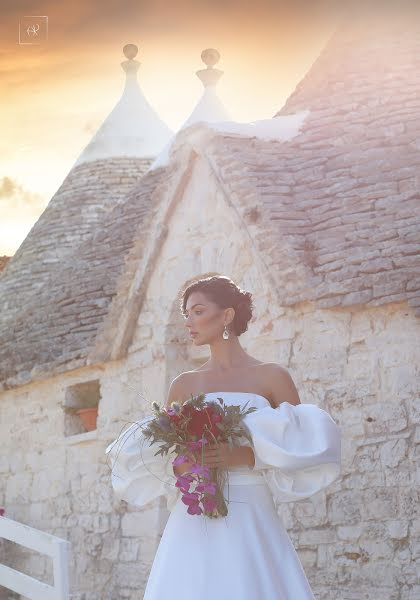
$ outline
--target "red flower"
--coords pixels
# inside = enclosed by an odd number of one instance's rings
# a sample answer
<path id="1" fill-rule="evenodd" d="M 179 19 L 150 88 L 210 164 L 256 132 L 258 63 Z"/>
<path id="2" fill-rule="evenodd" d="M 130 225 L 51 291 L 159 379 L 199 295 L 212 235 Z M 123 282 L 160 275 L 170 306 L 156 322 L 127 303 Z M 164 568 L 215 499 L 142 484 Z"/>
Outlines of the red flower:
<path id="1" fill-rule="evenodd" d="M 182 416 L 180 415 L 175 415 L 177 414 L 170 416 L 169 415 L 170 420 L 176 424 L 177 426 L 182 420 Z"/>
<path id="2" fill-rule="evenodd" d="M 200 438 L 209 431 L 215 436 L 216 440 L 220 434 L 220 429 L 215 425 L 222 420 L 222 416 L 216 413 L 212 407 L 208 407 L 202 410 L 198 410 L 190 406 L 185 406 L 185 415 L 191 418 L 187 425 L 186 430 L 189 435 L 194 435 Z M 207 433 L 207 439 L 212 437 Z"/>

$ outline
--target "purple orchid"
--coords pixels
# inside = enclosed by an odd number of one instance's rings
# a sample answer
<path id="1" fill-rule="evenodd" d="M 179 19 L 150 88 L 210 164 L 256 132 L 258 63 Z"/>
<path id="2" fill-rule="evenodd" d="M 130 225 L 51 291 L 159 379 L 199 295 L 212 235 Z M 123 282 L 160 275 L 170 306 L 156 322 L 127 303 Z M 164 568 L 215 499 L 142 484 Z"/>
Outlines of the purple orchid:
<path id="1" fill-rule="evenodd" d="M 177 466 L 186 462 L 189 462 L 190 458 L 186 455 L 179 455 L 172 461 L 172 465 Z"/>

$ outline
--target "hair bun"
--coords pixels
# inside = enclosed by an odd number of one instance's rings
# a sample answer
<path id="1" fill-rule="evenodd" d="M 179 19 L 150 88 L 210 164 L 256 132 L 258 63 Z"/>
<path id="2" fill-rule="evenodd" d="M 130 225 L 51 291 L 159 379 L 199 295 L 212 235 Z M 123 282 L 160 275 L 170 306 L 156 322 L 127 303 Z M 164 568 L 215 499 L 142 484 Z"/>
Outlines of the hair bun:
<path id="1" fill-rule="evenodd" d="M 235 311 L 234 324 L 235 332 L 241 332 L 236 334 L 238 335 L 246 331 L 248 327 L 248 323 L 252 317 L 253 306 L 252 303 L 252 293 L 242 290 L 240 290 L 238 296 L 237 304 L 234 307 Z"/>

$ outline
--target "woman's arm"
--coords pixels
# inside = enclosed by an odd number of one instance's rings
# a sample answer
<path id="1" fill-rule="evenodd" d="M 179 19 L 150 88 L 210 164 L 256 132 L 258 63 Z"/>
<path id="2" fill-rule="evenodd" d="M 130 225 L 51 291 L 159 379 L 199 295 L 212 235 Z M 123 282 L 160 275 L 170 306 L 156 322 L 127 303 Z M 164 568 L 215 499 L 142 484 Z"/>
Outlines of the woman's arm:
<path id="1" fill-rule="evenodd" d="M 292 405 L 296 405 L 301 404 L 300 398 L 296 387 L 291 376 L 287 370 L 279 364 L 271 363 L 268 367 L 266 380 L 271 390 L 271 396 L 274 407 L 278 407 L 281 403 L 285 401 Z"/>

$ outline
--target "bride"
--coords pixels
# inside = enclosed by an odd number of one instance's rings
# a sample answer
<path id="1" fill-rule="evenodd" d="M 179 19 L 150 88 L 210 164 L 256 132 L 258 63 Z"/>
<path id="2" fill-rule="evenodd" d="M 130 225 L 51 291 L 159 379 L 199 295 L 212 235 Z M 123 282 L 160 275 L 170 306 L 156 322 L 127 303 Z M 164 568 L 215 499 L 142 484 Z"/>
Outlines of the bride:
<path id="1" fill-rule="evenodd" d="M 148 418 L 134 424 L 106 449 L 112 468 L 112 485 L 118 497 L 136 506 L 142 506 L 161 495 L 166 495 L 170 514 L 153 562 L 143 600 L 192 600 L 198 597 L 204 600 L 315 600 L 296 551 L 276 510 L 275 503 L 296 501 L 311 496 L 332 483 L 340 475 L 341 439 L 339 428 L 327 412 L 313 404 L 301 404 L 298 392 L 288 371 L 280 365 L 257 360 L 243 349 L 238 338 L 247 328 L 252 315 L 252 296 L 226 276 L 213 276 L 195 281 L 182 292 L 181 308 L 192 343 L 210 346 L 210 359 L 197 369 L 179 374 L 170 385 L 166 405 L 176 401 L 181 404 L 191 396 L 206 393 L 206 399 L 221 397 L 227 405 L 253 406 L 258 409 L 244 417 L 243 424 L 251 435 L 252 446 L 246 438 L 232 448 L 222 443 L 204 446 L 204 455 L 189 454 L 190 461 L 176 467 L 172 466 L 173 456 L 154 456 L 156 448 L 145 443 L 140 427 Z M 227 470 L 228 478 L 224 491 L 229 513 L 226 517 L 213 519 L 188 514 L 174 479 L 188 470 L 194 462 Z M 139 440 L 143 448 L 140 457 Z"/>

